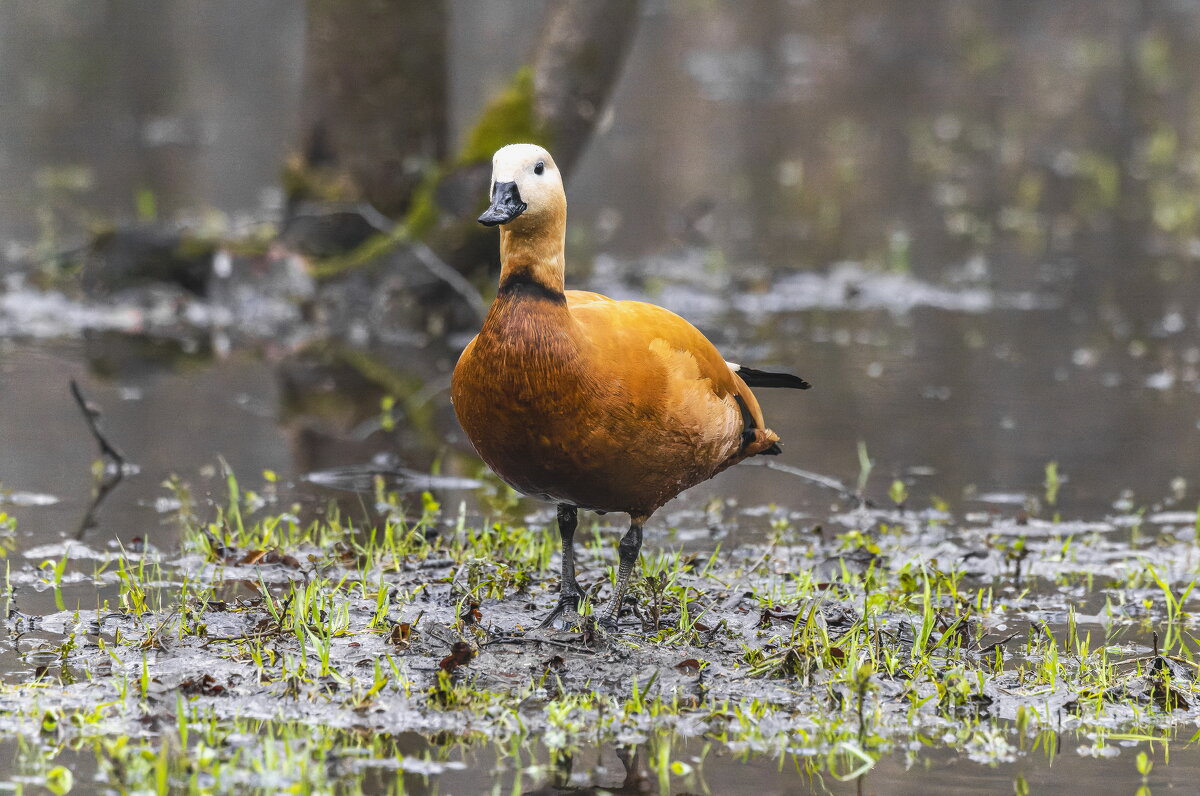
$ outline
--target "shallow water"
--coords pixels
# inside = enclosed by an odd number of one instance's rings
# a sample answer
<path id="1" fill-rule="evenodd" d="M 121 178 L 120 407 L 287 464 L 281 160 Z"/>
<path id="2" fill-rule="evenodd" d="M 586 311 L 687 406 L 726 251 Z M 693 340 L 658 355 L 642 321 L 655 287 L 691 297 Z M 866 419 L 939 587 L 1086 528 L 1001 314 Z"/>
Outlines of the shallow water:
<path id="1" fill-rule="evenodd" d="M 1021 777 L 1033 793 L 1134 793 L 1144 784 L 1153 789 L 1187 791 L 1197 774 L 1194 760 L 1173 761 L 1170 766 L 1157 765 L 1145 779 L 1136 771 L 1127 748 L 1108 767 L 1070 753 L 1048 756 L 1039 751 L 1017 763 L 984 767 L 936 754 L 915 767 L 907 766 L 901 757 L 885 757 L 862 780 L 839 781 L 832 777 L 815 779 L 769 762 L 745 761 L 709 756 L 688 775 L 671 777 L 672 792 L 753 793 L 769 796 L 798 796 L 802 794 L 919 794 L 1009 793 Z M 436 747 L 417 734 L 400 735 L 396 751 L 414 757 L 407 772 L 401 773 L 388 761 L 353 761 L 353 768 L 367 773 L 360 792 L 369 794 L 390 793 L 396 779 L 403 778 L 405 792 L 414 796 L 450 796 L 488 793 L 555 794 L 632 793 L 656 791 L 658 778 L 641 763 L 631 790 L 619 790 L 628 781 L 625 768 L 613 749 L 588 749 L 576 755 L 568 772 L 555 770 L 544 757 L 529 763 L 521 772 L 493 771 L 494 760 L 479 754 L 452 754 L 450 759 L 431 764 L 418 762 L 425 753 L 436 754 Z M 77 787 L 86 791 L 96 771 L 95 759 L 88 753 L 66 754 L 58 759 L 73 768 Z M 18 758 L 22 753 L 10 744 L 0 745 L 0 759 Z M 699 752 L 694 742 L 684 747 L 684 760 L 689 752 Z M 1076 740 L 1063 736 L 1063 744 Z"/>

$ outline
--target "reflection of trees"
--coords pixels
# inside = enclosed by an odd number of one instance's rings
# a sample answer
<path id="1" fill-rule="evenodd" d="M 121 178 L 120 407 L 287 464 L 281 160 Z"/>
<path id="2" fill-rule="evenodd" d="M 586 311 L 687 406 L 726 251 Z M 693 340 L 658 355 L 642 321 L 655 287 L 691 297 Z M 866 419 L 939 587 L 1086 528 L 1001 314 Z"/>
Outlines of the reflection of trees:
<path id="1" fill-rule="evenodd" d="M 370 350 L 332 343 L 313 346 L 284 360 L 277 368 L 282 422 L 289 430 L 295 470 L 305 473 L 349 463 L 364 463 L 377 454 L 403 450 L 409 466 L 426 471 L 437 461 L 443 475 L 473 475 L 478 462 L 472 456 L 461 460 L 449 443 L 462 438 L 447 398 L 449 382 L 439 374 L 453 361 L 454 354 L 438 344 L 423 346 L 397 345 L 373 346 Z M 469 445 L 462 443 L 461 450 L 469 450 Z"/>

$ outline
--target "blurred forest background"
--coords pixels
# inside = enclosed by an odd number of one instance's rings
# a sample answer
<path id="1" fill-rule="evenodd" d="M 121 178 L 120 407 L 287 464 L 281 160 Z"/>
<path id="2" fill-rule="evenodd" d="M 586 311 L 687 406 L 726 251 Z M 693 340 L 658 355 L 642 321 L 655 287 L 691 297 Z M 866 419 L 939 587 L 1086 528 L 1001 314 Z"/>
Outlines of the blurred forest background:
<path id="1" fill-rule="evenodd" d="M 1038 510 L 1044 464 L 1056 459 L 1071 480 L 1061 499 L 1082 512 L 1103 513 L 1114 501 L 1181 496 L 1196 473 L 1200 231 L 1200 3 L 1183 0 L 924 0 L 918 4 L 886 2 L 659 0 L 550 4 L 539 0 L 394 2 L 49 2 L 0 6 L 0 226 L 6 281 L 0 300 L 0 448 L 6 451 L 5 486 L 55 494 L 77 515 L 91 453 L 65 387 L 66 374 L 81 375 L 102 404 L 113 435 L 149 474 L 111 516 L 131 520 L 169 472 L 191 473 L 223 454 L 240 473 L 272 469 L 291 476 L 376 461 L 375 470 L 337 470 L 319 481 L 343 486 L 364 471 L 480 473 L 454 421 L 445 389 L 454 360 L 494 288 L 495 235 L 472 222 L 486 193 L 491 150 L 518 137 L 547 141 L 569 174 L 568 285 L 659 302 L 693 319 L 732 359 L 796 370 L 817 385 L 810 395 L 766 396 L 766 412 L 787 443 L 785 461 L 855 482 L 861 441 L 877 465 L 876 493 L 900 477 L 918 499 Z M 744 467 L 697 491 L 754 502 L 791 500 L 796 487 L 786 474 Z"/>

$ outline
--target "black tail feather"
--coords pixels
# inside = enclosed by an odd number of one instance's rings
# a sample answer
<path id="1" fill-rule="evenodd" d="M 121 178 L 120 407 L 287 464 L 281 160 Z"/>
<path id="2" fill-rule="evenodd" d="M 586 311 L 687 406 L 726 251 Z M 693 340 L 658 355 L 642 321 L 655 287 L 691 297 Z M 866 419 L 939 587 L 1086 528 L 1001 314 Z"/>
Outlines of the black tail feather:
<path id="1" fill-rule="evenodd" d="M 746 384 L 751 387 L 808 389 L 811 387 L 810 383 L 799 377 L 791 374 L 770 372 L 759 370 L 741 365 L 736 371 Z"/>

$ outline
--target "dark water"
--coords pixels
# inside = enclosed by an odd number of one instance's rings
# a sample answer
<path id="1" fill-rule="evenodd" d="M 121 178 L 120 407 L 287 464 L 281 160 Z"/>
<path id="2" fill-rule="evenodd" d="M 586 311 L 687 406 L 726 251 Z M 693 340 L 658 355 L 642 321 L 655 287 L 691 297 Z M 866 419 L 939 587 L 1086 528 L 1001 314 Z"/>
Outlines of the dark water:
<path id="1" fill-rule="evenodd" d="M 1171 503 L 1189 510 L 1200 500 L 1200 366 L 1199 57 L 1200 5 L 1187 2 L 925 2 L 918 4 L 720 3 L 649 2 L 613 106 L 570 185 L 569 285 L 660 302 L 692 319 L 734 360 L 796 371 L 816 385 L 806 394 L 770 392 L 760 396 L 769 422 L 785 441 L 783 463 L 856 483 L 861 442 L 875 465 L 865 491 L 881 503 L 893 478 L 908 482 L 913 507 L 944 499 L 955 513 L 1032 510 L 1084 519 Z M 109 331 L 79 302 L 48 312 L 36 329 L 23 313 L 35 296 L 15 289 L 0 297 L 0 509 L 17 519 L 16 551 L 77 536 L 97 547 L 138 537 L 170 547 L 176 529 L 164 519 L 165 479 L 177 473 L 199 494 L 223 491 L 218 459 L 254 484 L 270 469 L 312 504 L 332 494 L 302 482 L 304 474 L 392 453 L 414 471 L 475 478 L 480 469 L 453 420 L 445 388 L 461 339 L 406 338 L 395 343 L 393 357 L 408 364 L 394 432 L 378 428 L 381 389 L 338 367 L 310 365 L 289 339 L 243 334 L 232 345 L 210 325 L 170 334 Z M 1 12 L 0 238 L 11 250 L 10 276 L 27 269 L 28 253 L 78 246 L 92 220 L 129 221 L 147 191 L 160 218 L 218 217 L 226 229 L 277 211 L 279 165 L 294 145 L 305 17 L 298 4 L 62 3 L 5 7 Z M 685 494 L 654 520 L 650 545 L 734 543 L 761 536 L 767 521 L 748 509 L 778 503 L 819 523 L 833 496 L 784 473 L 745 465 Z M 1130 793 L 1141 783 L 1127 754 L 1108 762 L 1080 759 L 1072 745 L 1052 764 L 1036 756 L 994 768 L 935 757 L 915 772 L 888 758 L 867 778 L 863 793 L 1004 791 L 1022 769 L 1036 792 L 1087 787 L 1097 793 Z M 542 2 L 451 6 L 451 117 L 459 137 L 490 91 L 503 84 L 534 38 Z M 89 518 L 95 448 L 66 387 L 72 377 L 103 410 L 106 429 L 139 467 Z M 706 784 L 721 793 L 759 776 L 763 792 L 809 792 L 770 765 L 710 767 Z M 1151 775 L 1152 786 L 1186 785 L 1195 757 L 1183 752 Z M 1054 460 L 1066 479 L 1054 508 L 1044 504 L 1044 467 Z M 710 528 L 699 510 L 715 498 L 730 501 L 722 528 Z M 446 774 L 444 792 L 477 792 L 479 781 Z M 438 497 L 478 505 L 472 491 L 446 490 Z M 39 594 L 23 610 L 53 610 Z"/>
<path id="2" fill-rule="evenodd" d="M 680 760 L 692 760 L 690 773 L 669 777 L 671 790 L 659 791 L 660 781 L 642 754 L 632 768 L 633 777 L 612 749 L 586 750 L 576 755 L 569 766 L 555 768 L 544 759 L 528 761 L 521 773 L 493 773 L 494 760 L 480 754 L 452 755 L 450 760 L 438 758 L 436 748 L 416 734 L 402 734 L 397 737 L 396 752 L 418 760 L 429 754 L 439 762 L 413 765 L 414 771 L 401 773 L 389 766 L 374 767 L 365 760 L 364 792 L 386 792 L 398 778 L 403 780 L 404 792 L 415 796 L 498 793 L 544 794 L 645 793 L 661 792 L 722 794 L 748 792 L 770 796 L 799 796 L 803 794 L 933 795 L 971 793 L 1012 793 L 1018 781 L 1023 781 L 1031 793 L 1136 793 L 1143 784 L 1153 790 L 1188 792 L 1196 774 L 1194 764 L 1174 762 L 1169 767 L 1158 764 L 1145 779 L 1137 773 L 1129 749 L 1111 760 L 1109 767 L 1076 755 L 1073 750 L 1047 755 L 1039 751 L 1018 763 L 983 766 L 934 754 L 912 767 L 901 756 L 885 757 L 862 779 L 811 776 L 787 764 L 782 768 L 771 762 L 744 761 L 705 755 L 696 743 L 685 745 Z M 88 754 L 66 754 L 59 759 L 72 767 L 77 785 L 86 787 L 97 769 Z M 0 756 L 20 759 L 21 751 L 0 747 Z"/>

